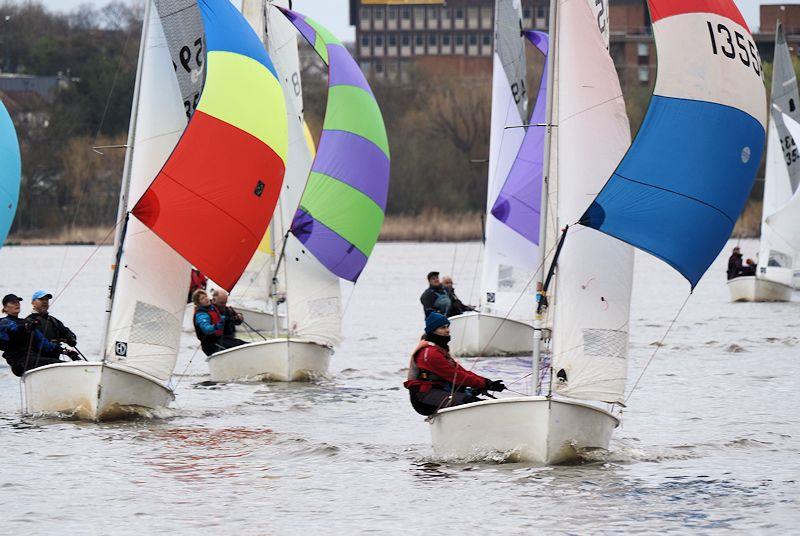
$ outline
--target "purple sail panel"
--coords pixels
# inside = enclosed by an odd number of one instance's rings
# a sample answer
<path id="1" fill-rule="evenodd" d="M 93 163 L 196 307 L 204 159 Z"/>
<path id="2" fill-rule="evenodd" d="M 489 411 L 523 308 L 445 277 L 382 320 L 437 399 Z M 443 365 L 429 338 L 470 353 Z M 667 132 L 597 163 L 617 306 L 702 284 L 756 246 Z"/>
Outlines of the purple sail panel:
<path id="1" fill-rule="evenodd" d="M 316 31 L 305 21 L 305 17 L 299 13 L 276 6 L 292 23 L 301 34 L 309 43 L 313 48 L 316 44 Z"/>
<path id="2" fill-rule="evenodd" d="M 543 126 L 537 126 L 545 123 L 546 117 L 547 85 L 547 73 L 549 42 L 547 34 L 534 31 L 525 31 L 525 35 L 546 58 L 537 98 L 524 139 L 506 180 L 491 210 L 492 215 L 532 243 L 538 245 L 540 230 L 540 211 L 542 188 L 545 138 L 547 129 Z"/>
<path id="3" fill-rule="evenodd" d="M 292 223 L 292 232 L 323 265 L 340 278 L 351 281 L 356 281 L 367 263 L 367 256 L 346 240 L 303 210 L 297 210 Z"/>

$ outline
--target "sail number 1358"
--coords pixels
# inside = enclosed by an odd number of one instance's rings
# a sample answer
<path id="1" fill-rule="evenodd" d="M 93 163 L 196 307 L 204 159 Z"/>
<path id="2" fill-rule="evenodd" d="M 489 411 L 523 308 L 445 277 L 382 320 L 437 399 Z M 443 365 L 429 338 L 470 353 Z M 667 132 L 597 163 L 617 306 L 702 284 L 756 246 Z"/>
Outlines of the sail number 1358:
<path id="1" fill-rule="evenodd" d="M 707 20 L 707 25 L 709 32 L 713 54 L 718 55 L 722 55 L 731 60 L 739 61 L 747 67 L 752 67 L 756 75 L 761 77 L 762 73 L 762 68 L 760 58 L 754 42 L 738 31 L 732 31 L 725 25 L 721 23 L 715 24 Z"/>

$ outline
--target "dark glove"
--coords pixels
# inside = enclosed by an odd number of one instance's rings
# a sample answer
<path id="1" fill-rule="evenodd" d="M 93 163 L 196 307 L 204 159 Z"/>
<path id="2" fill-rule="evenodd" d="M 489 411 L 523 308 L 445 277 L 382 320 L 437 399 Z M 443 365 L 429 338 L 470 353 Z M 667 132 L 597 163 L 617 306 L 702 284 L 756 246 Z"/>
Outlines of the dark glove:
<path id="1" fill-rule="evenodd" d="M 81 359 L 77 351 L 75 350 L 70 349 L 66 348 L 62 348 L 62 354 L 67 355 L 72 361 L 76 361 Z"/>
<path id="2" fill-rule="evenodd" d="M 487 380 L 485 386 L 485 390 L 492 391 L 501 392 L 507 389 L 502 380 Z"/>
<path id="3" fill-rule="evenodd" d="M 77 342 L 77 340 L 73 338 L 70 338 L 65 341 L 69 346 L 74 347 L 76 346 Z"/>

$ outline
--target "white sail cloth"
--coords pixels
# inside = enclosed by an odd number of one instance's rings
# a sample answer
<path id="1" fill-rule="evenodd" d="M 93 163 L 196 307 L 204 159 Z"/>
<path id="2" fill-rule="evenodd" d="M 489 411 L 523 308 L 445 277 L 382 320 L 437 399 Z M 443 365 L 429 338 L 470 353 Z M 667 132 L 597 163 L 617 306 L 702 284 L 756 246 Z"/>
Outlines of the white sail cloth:
<path id="1" fill-rule="evenodd" d="M 285 290 L 287 325 L 290 335 L 332 345 L 339 344 L 341 337 L 341 304 L 339 279 L 320 263 L 292 234 L 288 233 L 309 175 L 314 156 L 313 144 L 303 118 L 303 101 L 296 28 L 274 6 L 288 7 L 289 1 L 282 0 L 271 3 L 266 15 L 266 42 L 268 51 L 279 76 L 285 94 L 289 128 L 288 160 L 283 189 L 273 219 L 273 231 L 275 235 L 276 251 L 283 247 L 282 241 L 286 240 L 281 268 L 278 274 L 280 289 Z"/>
<path id="2" fill-rule="evenodd" d="M 589 229 L 575 225 L 570 228 L 557 264 L 553 328 L 552 367 L 555 392 L 569 397 L 610 402 L 622 401 L 627 378 L 628 332 L 633 265 L 633 249 L 622 242 Z M 597 17 L 590 7 L 595 2 L 573 0 L 559 3 L 556 69 L 558 73 L 557 107 L 554 111 L 558 152 L 557 166 L 550 166 L 551 193 L 557 193 L 557 214 L 559 228 L 575 224 L 614 171 L 630 144 L 630 130 L 619 80 L 599 25 L 604 19 Z"/>
<path id="3" fill-rule="evenodd" d="M 797 259 L 800 255 L 800 189 L 797 189 L 783 205 L 770 213 L 765 213 L 765 229 L 769 234 L 771 244 L 779 240 L 785 245 L 786 255 L 791 255 L 793 263 L 786 265 L 790 267 L 797 263 Z M 782 119 L 794 139 L 800 139 L 800 124 L 784 113 Z M 779 184 L 785 192 L 788 177 L 784 177 L 786 181 Z M 767 266 L 767 274 L 770 274 L 771 266 Z M 767 192 L 765 184 L 765 209 Z M 782 281 L 787 284 L 791 284 L 791 278 L 788 282 Z M 762 240 L 764 240 L 764 231 L 762 231 Z M 773 130 L 769 129 L 771 135 Z M 775 260 L 770 257 L 770 261 Z"/>
<path id="4" fill-rule="evenodd" d="M 534 307 L 534 294 L 531 283 L 538 265 L 538 247 L 496 218 L 491 212 L 516 157 L 525 135 L 525 129 L 521 128 L 527 121 L 527 93 L 525 88 L 526 64 L 524 42 L 521 33 L 521 3 L 517 0 L 498 0 L 496 4 L 495 49 L 493 59 L 493 75 L 490 144 L 485 231 L 485 250 L 482 277 L 481 307 L 483 312 L 524 320 L 532 320 Z"/>
<path id="5" fill-rule="evenodd" d="M 130 216 L 122 245 L 122 251 L 106 337 L 104 356 L 107 361 L 123 363 L 164 381 L 168 381 L 176 363 L 190 270 L 189 264 L 136 218 Z M 140 62 L 138 102 L 134 104 L 128 161 L 125 168 L 130 177 L 128 193 L 123 190 L 122 206 L 133 207 L 163 166 L 186 126 L 186 115 L 166 40 L 157 11 L 147 6 L 149 15 L 144 22 Z"/>

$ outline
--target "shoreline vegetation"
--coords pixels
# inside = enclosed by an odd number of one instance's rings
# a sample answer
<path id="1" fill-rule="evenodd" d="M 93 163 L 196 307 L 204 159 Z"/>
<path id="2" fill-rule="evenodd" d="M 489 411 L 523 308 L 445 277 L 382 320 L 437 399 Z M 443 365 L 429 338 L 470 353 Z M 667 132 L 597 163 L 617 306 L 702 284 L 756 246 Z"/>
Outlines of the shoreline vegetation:
<path id="1" fill-rule="evenodd" d="M 415 215 L 390 215 L 385 218 L 379 241 L 384 242 L 461 242 L 481 240 L 483 229 L 482 214 L 477 212 L 450 214 L 436 211 Z M 50 230 L 17 232 L 9 236 L 6 245 L 21 246 L 66 245 L 92 245 L 111 244 L 114 239 L 114 229 L 110 227 L 83 227 L 77 226 L 54 233 Z M 737 222 L 731 238 L 757 238 L 760 233 L 762 202 L 750 201 Z"/>

